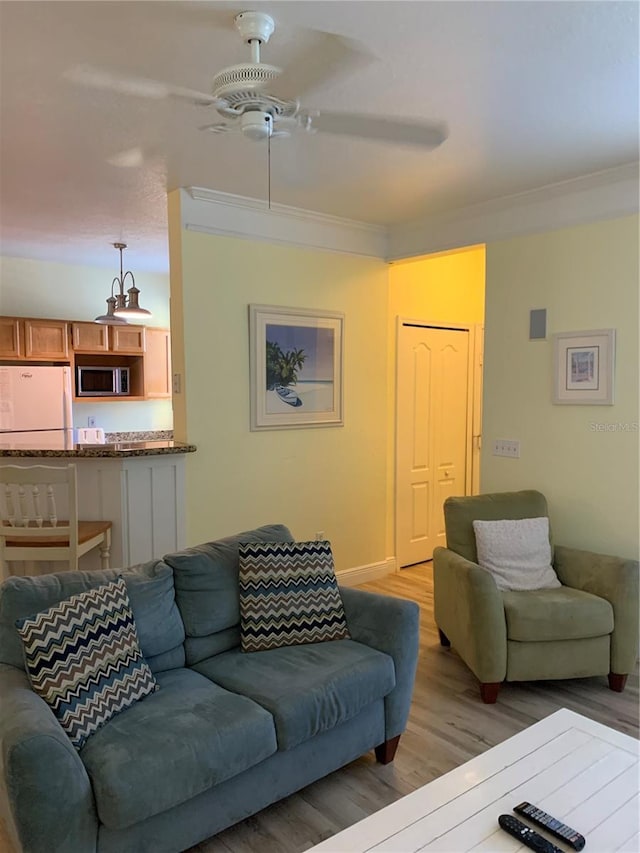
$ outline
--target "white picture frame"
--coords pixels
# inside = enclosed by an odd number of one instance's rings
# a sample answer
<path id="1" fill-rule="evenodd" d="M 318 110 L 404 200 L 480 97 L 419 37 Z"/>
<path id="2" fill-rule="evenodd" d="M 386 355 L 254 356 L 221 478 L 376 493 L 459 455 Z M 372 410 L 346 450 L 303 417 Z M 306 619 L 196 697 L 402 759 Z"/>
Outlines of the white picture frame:
<path id="1" fill-rule="evenodd" d="M 249 305 L 250 373 L 250 427 L 252 431 L 280 429 L 338 426 L 343 426 L 343 337 L 344 317 L 343 313 L 279 306 Z"/>
<path id="2" fill-rule="evenodd" d="M 614 393 L 615 329 L 602 329 L 578 332 L 563 332 L 554 334 L 554 379 L 553 400 L 554 404 L 575 405 L 613 405 Z"/>

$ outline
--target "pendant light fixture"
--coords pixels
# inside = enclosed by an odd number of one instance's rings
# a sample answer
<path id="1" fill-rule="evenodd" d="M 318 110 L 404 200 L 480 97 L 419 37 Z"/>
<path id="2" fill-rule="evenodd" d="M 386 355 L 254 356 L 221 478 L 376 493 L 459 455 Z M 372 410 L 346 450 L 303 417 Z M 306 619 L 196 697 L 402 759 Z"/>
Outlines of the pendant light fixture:
<path id="1" fill-rule="evenodd" d="M 111 289 L 111 295 L 107 300 L 107 313 L 99 316 L 93 321 L 100 324 L 119 325 L 127 324 L 127 317 L 151 317 L 151 312 L 140 307 L 138 303 L 139 291 L 135 284 L 135 280 L 131 271 L 123 272 L 123 264 L 122 255 L 123 249 L 127 248 L 127 244 L 121 243 L 113 243 L 114 247 L 120 251 L 120 275 L 113 279 Z M 131 286 L 125 294 L 125 282 L 130 276 Z M 117 284 L 118 289 L 114 297 L 114 288 Z"/>

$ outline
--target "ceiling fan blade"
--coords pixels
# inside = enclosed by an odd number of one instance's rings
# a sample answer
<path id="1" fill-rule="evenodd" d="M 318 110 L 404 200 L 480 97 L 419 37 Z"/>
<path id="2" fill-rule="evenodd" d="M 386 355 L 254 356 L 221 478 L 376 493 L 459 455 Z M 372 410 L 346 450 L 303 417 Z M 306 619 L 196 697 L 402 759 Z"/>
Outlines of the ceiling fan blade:
<path id="1" fill-rule="evenodd" d="M 269 83 L 269 93 L 283 100 L 295 100 L 304 94 L 337 76 L 341 77 L 354 72 L 378 59 L 360 43 L 348 38 L 324 31 L 308 30 L 296 40 L 300 45 L 293 60 L 287 66 L 277 79 Z"/>
<path id="2" fill-rule="evenodd" d="M 446 140 L 448 133 L 446 124 L 439 122 L 422 122 L 355 114 L 323 111 L 310 119 L 310 129 L 334 134 L 359 137 L 370 140 L 417 146 L 433 149 Z"/>
<path id="3" fill-rule="evenodd" d="M 174 97 L 205 105 L 225 102 L 215 98 L 211 95 L 190 89 L 173 85 L 147 78 L 129 76 L 87 65 L 79 65 L 66 70 L 63 74 L 64 79 L 76 84 L 91 88 L 107 90 L 129 95 L 158 100 Z"/>
<path id="4" fill-rule="evenodd" d="M 237 128 L 230 124 L 223 122 L 218 121 L 205 125 L 198 127 L 198 130 L 203 131 L 214 133 L 223 133 L 233 131 Z"/>

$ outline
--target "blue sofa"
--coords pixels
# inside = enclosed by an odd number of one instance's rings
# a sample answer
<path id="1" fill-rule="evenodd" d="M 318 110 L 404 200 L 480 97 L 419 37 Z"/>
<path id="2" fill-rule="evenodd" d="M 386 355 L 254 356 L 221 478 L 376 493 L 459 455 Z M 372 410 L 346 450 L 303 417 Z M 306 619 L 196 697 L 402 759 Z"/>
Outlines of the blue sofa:
<path id="1" fill-rule="evenodd" d="M 72 573 L 8 579 L 0 590 L 0 724 L 3 800 L 24 853 L 155 853 L 184 850 L 374 749 L 379 762 L 391 761 L 407 719 L 417 661 L 418 639 L 418 606 L 412 602 L 346 588 L 341 590 L 351 639 L 245 654 L 239 649 L 238 542 L 293 540 L 286 526 L 270 525 L 170 555 L 132 569 Z M 125 578 L 143 652 L 161 689 L 111 719 L 77 752 L 45 702 L 30 689 L 15 621 L 116 577 L 119 573 Z"/>

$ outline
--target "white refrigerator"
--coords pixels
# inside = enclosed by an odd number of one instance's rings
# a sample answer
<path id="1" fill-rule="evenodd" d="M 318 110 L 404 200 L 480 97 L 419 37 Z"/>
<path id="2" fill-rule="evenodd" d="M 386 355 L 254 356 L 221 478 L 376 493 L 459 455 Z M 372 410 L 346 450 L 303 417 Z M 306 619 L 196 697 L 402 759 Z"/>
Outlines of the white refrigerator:
<path id="1" fill-rule="evenodd" d="M 69 367 L 23 365 L 25 366 L 0 366 L 0 449 L 73 449 L 73 441 L 71 371 Z"/>

